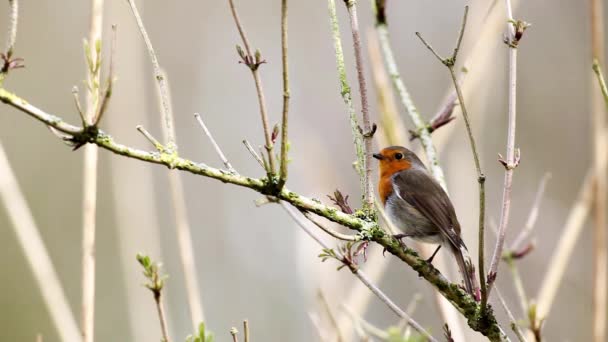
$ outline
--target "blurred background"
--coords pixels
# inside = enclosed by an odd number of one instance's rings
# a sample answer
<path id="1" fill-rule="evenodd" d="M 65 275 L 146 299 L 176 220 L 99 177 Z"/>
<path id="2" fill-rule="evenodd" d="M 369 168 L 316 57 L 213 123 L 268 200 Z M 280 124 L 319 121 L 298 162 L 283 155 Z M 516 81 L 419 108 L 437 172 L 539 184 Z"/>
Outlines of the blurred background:
<path id="1" fill-rule="evenodd" d="M 316 293 L 321 289 L 335 314 L 341 316 L 357 280 L 346 270 L 336 272 L 336 262 L 319 262 L 320 248 L 276 205 L 255 206 L 256 192 L 181 172 L 192 230 L 197 272 L 207 326 L 216 333 L 218 341 L 230 341 L 229 328 L 249 319 L 253 341 L 320 341 L 308 313 L 319 314 L 326 329 L 331 328 Z M 519 48 L 518 125 L 516 145 L 521 148 L 522 162 L 515 174 L 508 242 L 524 227 L 539 183 L 545 172 L 551 174 L 535 230 L 536 249 L 518 264 L 528 296 L 535 297 L 567 217 L 591 163 L 590 92 L 598 89 L 592 86 L 589 9 L 577 1 L 524 1 L 515 8 L 515 16 L 532 24 Z M 120 157 L 101 149 L 99 171 L 95 337 L 99 341 L 152 341 L 161 339 L 154 304 L 134 255 L 141 251 L 162 262 L 168 278 L 166 299 L 171 336 L 179 342 L 192 332 L 176 238 L 166 168 Z M 170 82 L 180 155 L 218 167 L 222 166 L 192 115 L 199 111 L 234 167 L 244 175 L 260 177 L 264 174 L 240 142 L 246 138 L 256 146 L 264 144 L 254 85 L 248 70 L 238 62 L 235 46 L 240 41 L 226 1 L 139 2 L 142 17 Z M 419 30 L 441 53 L 451 52 L 465 5 L 472 6 L 460 60 L 466 59 L 475 51 L 466 84 L 466 97 L 487 178 L 487 219 L 499 221 L 504 168 L 497 162 L 497 153 L 504 154 L 506 143 L 507 101 L 507 49 L 503 43 L 504 2 L 496 4 L 501 20 L 491 37 L 474 51 L 473 46 L 489 28 L 481 24 L 488 8 L 487 1 L 388 1 L 388 22 L 398 66 L 421 114 L 428 120 L 437 110 L 452 87 L 448 72 L 420 43 L 413 33 Z M 358 206 L 358 179 L 351 166 L 354 153 L 347 114 L 339 92 L 326 1 L 291 1 L 289 23 L 291 102 L 289 189 L 330 203 L 326 196 L 339 187 Z M 81 264 L 82 150 L 73 152 L 42 125 L 4 104 L 0 108 L 0 139 L 35 219 L 74 314 L 80 316 Z M 70 90 L 75 84 L 84 90 L 85 69 L 82 42 L 89 32 L 89 1 L 22 1 L 15 55 L 25 59 L 26 68 L 12 72 L 4 85 L 31 103 L 76 125 L 79 121 Z M 111 24 L 118 24 L 115 69 L 117 80 L 110 106 L 100 126 L 119 142 L 145 150 L 151 147 L 134 128 L 140 123 L 156 136 L 161 137 L 159 110 L 151 64 L 126 1 L 107 1 L 104 14 L 105 54 L 107 60 Z M 40 332 L 46 341 L 60 341 L 4 206 L 0 210 L 0 341 L 33 341 Z M 591 336 L 592 224 L 587 223 L 573 254 L 544 331 L 548 341 L 587 341 Z M 437 131 L 433 137 L 446 140 L 440 158 L 470 253 L 477 255 L 477 187 L 475 171 L 461 114 L 451 127 Z M 280 51 L 280 5 L 278 1 L 236 1 L 252 46 L 261 50 L 267 62 L 261 69 L 272 124 L 280 121 L 282 98 Z M 423 296 L 414 317 L 438 337 L 442 326 L 431 287 L 412 270 L 372 247 L 367 268 L 384 263 L 387 267 L 376 283 L 403 308 L 417 292 Z M 398 322 L 394 314 L 373 296 L 362 314 L 365 319 L 383 329 Z M 342 1 L 337 1 L 349 77 L 353 91 L 357 90 L 348 20 Z M 523 318 L 510 274 L 502 264 L 498 283 L 516 317 Z M 365 44 L 374 25 L 370 5 L 361 0 L 359 11 Z M 372 118 L 379 121 L 370 68 L 367 63 Z M 0 27 L 7 27 L 7 1 L 0 2 Z M 487 261 L 493 252 L 494 233 L 487 231 Z M 484 340 L 465 326 L 466 341 Z M 456 281 L 455 264 L 449 262 L 443 269 Z M 397 107 L 407 128 L 413 128 L 402 107 Z M 495 303 L 495 311 L 508 330 L 503 310 Z"/>

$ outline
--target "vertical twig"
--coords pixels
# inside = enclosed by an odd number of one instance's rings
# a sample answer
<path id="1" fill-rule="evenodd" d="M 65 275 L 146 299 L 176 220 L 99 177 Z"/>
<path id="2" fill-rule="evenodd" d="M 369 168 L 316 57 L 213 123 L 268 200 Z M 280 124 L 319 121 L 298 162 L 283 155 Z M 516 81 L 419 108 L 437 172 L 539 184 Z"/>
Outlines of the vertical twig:
<path id="1" fill-rule="evenodd" d="M 279 181 L 279 190 L 283 187 L 287 180 L 288 166 L 287 168 L 288 158 L 287 154 L 288 150 L 288 118 L 290 94 L 289 85 L 288 62 L 288 0 L 281 0 L 281 34 L 282 56 L 282 69 L 283 91 L 283 104 L 282 117 L 281 140 L 280 176 Z"/>
<path id="2" fill-rule="evenodd" d="M 607 189 L 606 168 L 600 165 L 601 158 L 608 153 L 608 142 L 605 137 L 606 123 L 606 108 L 601 93 L 596 90 L 592 92 L 592 109 L 591 113 L 593 125 L 593 135 L 594 169 L 596 176 L 596 180 L 594 192 L 594 206 L 593 211 L 594 231 L 593 239 L 594 243 L 593 300 L 593 318 L 592 331 L 593 341 L 598 342 L 606 340 L 606 331 L 608 304 L 608 264 L 607 227 L 608 222 L 606 213 L 608 196 Z M 608 99 L 605 94 L 605 85 L 600 67 L 604 66 L 604 32 L 603 1 L 591 0 L 590 4 L 592 53 L 594 60 L 594 70 L 600 83 L 600 87 L 604 95 L 604 99 Z"/>
<path id="3" fill-rule="evenodd" d="M 422 42 L 435 56 L 439 61 L 447 67 L 450 73 L 457 96 L 459 101 L 466 127 L 477 175 L 477 179 L 479 188 L 479 253 L 478 257 L 479 277 L 481 293 L 481 300 L 482 310 L 485 310 L 487 302 L 487 295 L 484 262 L 485 236 L 485 176 L 482 170 L 474 136 L 471 125 L 470 117 L 466 108 L 464 97 L 455 73 L 454 67 L 456 62 L 466 26 L 468 13 L 468 5 L 465 9 L 455 48 L 451 56 L 447 58 L 442 57 L 427 43 L 419 32 L 415 32 Z M 475 276 L 469 275 L 462 275 L 465 276 L 471 276 L 473 281 Z"/>
<path id="4" fill-rule="evenodd" d="M 389 32 L 386 21 L 381 22 L 377 20 L 376 25 L 376 29 L 387 70 L 402 104 L 408 113 L 415 126 L 416 131 L 420 137 L 420 141 L 422 145 L 429 164 L 429 167 L 433 176 L 439 183 L 443 189 L 447 191 L 447 186 L 445 180 L 445 176 L 443 171 L 439 164 L 439 158 L 431 137 L 427 124 L 424 121 L 413 101 L 400 75 L 390 42 Z"/>
<path id="5" fill-rule="evenodd" d="M 84 148 L 83 181 L 83 209 L 82 266 L 82 307 L 81 330 L 83 342 L 92 342 L 94 338 L 95 287 L 95 280 L 96 266 L 95 255 L 96 213 L 98 146 L 88 143 Z M 87 104 L 85 121 L 87 125 L 93 125 L 99 104 L 99 89 L 101 57 L 101 48 L 104 0 L 92 0 L 89 36 L 87 46 L 90 50 L 86 52 L 89 59 L 88 78 L 91 85 L 87 94 Z"/>
<path id="6" fill-rule="evenodd" d="M 360 178 L 360 183 L 361 193 L 364 194 L 366 190 L 366 186 L 363 166 L 365 162 L 362 133 L 359 130 L 359 125 L 352 99 L 351 89 L 347 79 L 344 57 L 340 33 L 336 10 L 335 0 L 328 0 L 328 8 L 330 20 L 330 25 L 334 46 L 338 76 L 340 84 L 340 92 L 348 111 L 355 150 L 357 158 L 356 169 Z"/>
<path id="7" fill-rule="evenodd" d="M 176 152 L 177 148 L 175 141 L 175 134 L 172 109 L 171 109 L 169 97 L 169 87 L 159 64 L 158 59 L 144 25 L 140 15 L 136 6 L 134 0 L 127 0 L 131 8 L 134 17 L 147 49 L 153 66 L 154 74 L 158 87 L 160 93 L 162 114 L 166 128 L 165 133 L 165 148 L 167 153 L 172 153 Z"/>
<path id="8" fill-rule="evenodd" d="M 511 195 L 513 176 L 514 170 L 519 164 L 519 151 L 515 149 L 516 124 L 517 74 L 517 47 L 522 34 L 527 25 L 520 21 L 516 22 L 513 18 L 511 0 L 505 0 L 507 11 L 507 42 L 509 53 L 509 68 L 508 97 L 508 123 L 506 155 L 506 159 L 500 158 L 500 162 L 505 166 L 505 172 L 502 201 L 502 207 L 498 230 L 498 236 L 488 274 L 488 287 L 487 292 L 490 293 L 496 277 L 501 258 L 503 254 L 504 245 L 510 213 Z"/>
<path id="9" fill-rule="evenodd" d="M 363 207 L 370 211 L 374 211 L 374 193 L 371 176 L 372 168 L 372 141 L 375 128 L 373 128 L 370 120 L 369 111 L 367 89 L 363 62 L 361 42 L 357 11 L 356 0 L 344 0 L 346 6 L 348 11 L 351 25 L 351 29 L 353 40 L 353 44 L 359 89 L 361 104 L 362 119 L 363 125 L 362 132 L 364 149 L 364 155 L 362 168 L 365 187 L 363 195 Z"/>
<path id="10" fill-rule="evenodd" d="M 170 171 L 168 175 L 170 183 L 172 198 L 172 203 L 174 207 L 176 224 L 176 232 L 178 239 L 180 254 L 180 260 L 182 265 L 192 323 L 195 330 L 204 317 L 201 302 L 202 302 L 198 283 L 196 279 L 196 269 L 189 224 L 181 179 L 176 172 Z M 157 81 L 161 110 L 164 122 L 163 129 L 165 140 L 163 151 L 167 153 L 177 153 L 177 149 L 174 125 L 174 117 L 170 98 L 169 83 L 167 78 L 160 66 L 155 52 L 142 20 L 133 0 L 127 0 L 130 6 L 146 46 L 152 63 L 155 76 Z M 162 313 L 162 307 L 159 303 L 158 307 L 159 315 Z M 162 319 L 161 320 L 161 325 L 166 325 Z"/>
<path id="11" fill-rule="evenodd" d="M 12 228 L 33 274 L 34 280 L 40 291 L 43 301 L 59 337 L 63 341 L 77 341 L 81 339 L 78 325 L 49 254 L 24 195 L 21 190 L 1 143 L 0 144 L 0 201 L 4 207 Z"/>
<path id="12" fill-rule="evenodd" d="M 186 290 L 188 305 L 190 312 L 191 323 L 195 332 L 200 323 L 204 321 L 204 313 L 200 288 L 197 278 L 197 273 L 193 243 L 191 233 L 191 226 L 188 217 L 187 207 L 185 199 L 184 187 L 180 173 L 176 170 L 169 170 L 168 175 L 171 194 L 171 201 L 173 208 L 176 233 L 178 241 L 179 252 Z M 171 94 L 167 93 L 167 103 L 170 110 L 170 115 L 173 115 L 172 109 Z M 167 136 L 168 127 L 161 124 L 165 136 Z M 163 77 L 169 89 L 169 80 L 167 76 L 163 74 Z M 161 100 L 159 103 L 162 107 L 162 94 L 159 93 Z M 171 121 L 175 121 L 172 116 Z M 211 142 L 214 143 L 213 137 Z"/>
<path id="13" fill-rule="evenodd" d="M 250 342 L 249 321 L 248 323 L 248 320 L 244 320 L 243 322 L 244 330 L 244 342 Z"/>
<path id="14" fill-rule="evenodd" d="M 17 31 L 18 23 L 18 17 L 19 5 L 18 0 L 9 0 L 9 17 L 8 24 L 9 22 L 6 47 L 5 52 L 6 59 L 10 59 L 13 53 L 16 40 Z"/>
<path id="15" fill-rule="evenodd" d="M 264 92 L 259 71 L 259 66 L 266 62 L 261 59 L 261 55 L 259 51 L 255 51 L 255 57 L 252 53 L 250 45 L 239 17 L 233 0 L 228 0 L 232 15 L 240 35 L 245 48 L 246 55 L 240 51 L 240 47 L 237 46 L 237 50 L 241 56 L 245 65 L 251 70 L 255 85 L 260 109 L 260 113 L 265 139 L 265 146 L 268 156 L 268 167 L 267 172 L 270 177 L 275 171 L 275 160 L 274 153 L 272 152 L 274 144 L 272 140 L 272 135 L 269 123 Z"/>

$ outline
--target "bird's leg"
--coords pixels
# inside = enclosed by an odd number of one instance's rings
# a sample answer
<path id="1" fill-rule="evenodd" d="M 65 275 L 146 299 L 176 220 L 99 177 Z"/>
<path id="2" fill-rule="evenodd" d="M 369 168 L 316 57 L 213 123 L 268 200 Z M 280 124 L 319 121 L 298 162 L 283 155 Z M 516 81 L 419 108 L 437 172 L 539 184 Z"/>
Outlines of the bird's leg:
<path id="1" fill-rule="evenodd" d="M 426 261 L 427 263 L 432 264 L 432 262 L 434 258 L 442 246 L 443 245 L 438 245 L 438 246 L 433 253 Z"/>

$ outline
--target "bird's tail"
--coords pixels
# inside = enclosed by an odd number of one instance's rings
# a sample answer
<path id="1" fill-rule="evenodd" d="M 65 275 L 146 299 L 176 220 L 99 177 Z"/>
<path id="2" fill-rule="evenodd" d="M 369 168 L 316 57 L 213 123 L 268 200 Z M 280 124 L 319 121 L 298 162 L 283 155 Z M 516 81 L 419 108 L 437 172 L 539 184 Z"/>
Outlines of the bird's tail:
<path id="1" fill-rule="evenodd" d="M 474 266 L 469 255 L 465 245 L 463 244 L 459 247 L 451 245 L 450 246 L 455 257 L 460 271 L 463 277 L 465 286 L 467 292 L 475 298 L 479 297 L 477 293 L 479 287 L 476 279 Z"/>

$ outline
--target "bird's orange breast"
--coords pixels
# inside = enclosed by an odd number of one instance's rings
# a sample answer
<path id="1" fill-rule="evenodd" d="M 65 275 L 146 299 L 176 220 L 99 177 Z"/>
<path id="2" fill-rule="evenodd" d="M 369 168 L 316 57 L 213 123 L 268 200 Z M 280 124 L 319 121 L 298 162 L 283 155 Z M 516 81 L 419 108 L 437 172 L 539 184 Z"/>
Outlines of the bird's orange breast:
<path id="1" fill-rule="evenodd" d="M 379 196 L 384 206 L 388 198 L 393 192 L 392 176 L 396 173 L 402 171 L 410 169 L 412 165 L 410 162 L 404 159 L 405 160 L 394 161 L 382 163 L 382 161 L 380 165 L 380 178 L 378 186 Z"/>

